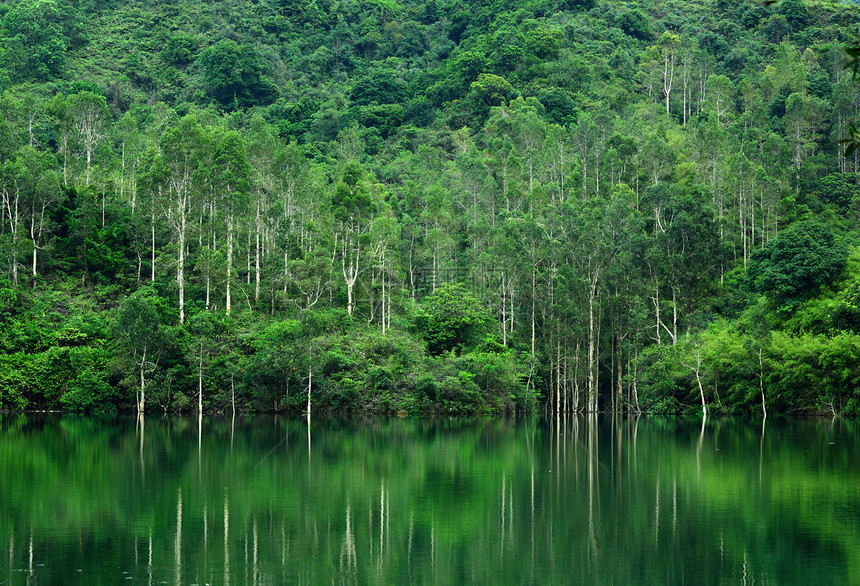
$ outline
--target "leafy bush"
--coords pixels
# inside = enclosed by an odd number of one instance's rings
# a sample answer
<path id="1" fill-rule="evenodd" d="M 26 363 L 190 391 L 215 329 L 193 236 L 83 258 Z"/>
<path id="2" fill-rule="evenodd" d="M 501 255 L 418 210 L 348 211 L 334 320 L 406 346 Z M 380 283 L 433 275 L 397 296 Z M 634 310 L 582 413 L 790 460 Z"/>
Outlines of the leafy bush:
<path id="1" fill-rule="evenodd" d="M 65 408 L 72 411 L 81 411 L 93 414 L 115 414 L 117 409 L 115 401 L 120 397 L 116 388 L 109 384 L 104 371 L 95 372 L 89 368 L 81 372 L 67 385 L 67 389 L 60 400 Z"/>
<path id="2" fill-rule="evenodd" d="M 434 292 L 423 299 L 415 320 L 416 327 L 427 342 L 430 353 L 436 355 L 454 350 L 458 352 L 471 347 L 480 340 L 492 320 L 488 308 L 476 298 L 469 294 L 462 285 L 446 283 L 438 287 Z"/>
<path id="3" fill-rule="evenodd" d="M 773 301 L 793 307 L 814 293 L 822 286 L 831 282 L 839 275 L 847 260 L 847 248 L 836 241 L 832 232 L 826 226 L 814 221 L 800 221 L 782 231 L 763 248 L 752 255 L 747 270 L 753 290 L 764 294 Z"/>

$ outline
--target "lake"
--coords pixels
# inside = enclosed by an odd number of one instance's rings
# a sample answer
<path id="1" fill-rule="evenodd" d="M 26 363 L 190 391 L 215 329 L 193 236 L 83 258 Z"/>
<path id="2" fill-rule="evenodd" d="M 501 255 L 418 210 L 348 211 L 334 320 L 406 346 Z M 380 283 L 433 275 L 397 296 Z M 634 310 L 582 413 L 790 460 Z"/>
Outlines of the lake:
<path id="1" fill-rule="evenodd" d="M 2 414 L 0 424 L 0 584 L 465 584 L 860 584 L 860 425 L 845 420 L 753 421 L 711 419 L 701 422 L 644 417 L 571 417 L 507 419 L 314 419 L 276 417 L 107 419 L 70 416 Z"/>

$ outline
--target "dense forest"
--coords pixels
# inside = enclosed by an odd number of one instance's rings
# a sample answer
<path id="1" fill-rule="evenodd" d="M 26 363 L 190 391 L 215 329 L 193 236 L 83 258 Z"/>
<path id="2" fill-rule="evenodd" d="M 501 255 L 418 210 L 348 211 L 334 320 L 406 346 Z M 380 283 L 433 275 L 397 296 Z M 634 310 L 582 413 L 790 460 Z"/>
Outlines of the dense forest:
<path id="1" fill-rule="evenodd" d="M 849 65 L 860 19 L 855 5 L 801 1 L 643 0 L 638 2 L 582 0 L 223 0 L 5 0 L 0 12 L 0 409 L 196 411 L 320 409 L 335 412 L 388 413 L 570 411 L 860 414 L 860 153 L 839 145 L 860 119 L 860 86 Z"/>

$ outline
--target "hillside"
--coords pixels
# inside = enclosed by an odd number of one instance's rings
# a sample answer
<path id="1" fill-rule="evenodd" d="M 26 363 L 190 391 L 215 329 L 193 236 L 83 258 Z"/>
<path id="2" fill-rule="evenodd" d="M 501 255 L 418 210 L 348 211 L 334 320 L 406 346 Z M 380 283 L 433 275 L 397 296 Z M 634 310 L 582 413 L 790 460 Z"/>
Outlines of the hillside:
<path id="1" fill-rule="evenodd" d="M 0 3 L 0 324 L 0 409 L 59 408 L 78 410 L 278 410 L 319 408 L 335 412 L 498 412 L 547 410 L 860 414 L 860 283 L 858 237 L 860 151 L 847 154 L 839 143 L 859 121 L 860 89 L 844 47 L 854 47 L 860 16 L 855 7 L 831 2 L 516 0 L 504 2 L 271 0 L 214 2 L 110 0 L 12 0 Z"/>

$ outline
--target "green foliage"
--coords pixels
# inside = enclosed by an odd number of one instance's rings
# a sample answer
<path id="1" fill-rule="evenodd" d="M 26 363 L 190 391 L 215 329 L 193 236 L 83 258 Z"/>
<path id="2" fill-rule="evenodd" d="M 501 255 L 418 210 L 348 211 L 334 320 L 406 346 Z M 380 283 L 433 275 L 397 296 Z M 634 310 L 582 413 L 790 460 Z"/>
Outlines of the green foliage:
<path id="1" fill-rule="evenodd" d="M 400 127 L 404 117 L 404 107 L 398 104 L 372 104 L 360 107 L 360 121 L 364 126 L 378 129 L 383 139 L 387 139 L 391 135 Z"/>
<path id="2" fill-rule="evenodd" d="M 132 235 L 128 209 L 123 206 L 104 202 L 93 190 L 69 188 L 64 200 L 55 212 L 54 221 L 65 228 L 57 236 L 56 249 L 61 259 L 60 266 L 67 272 L 80 275 L 84 281 L 106 284 L 127 275 L 131 266 L 130 252 Z"/>
<path id="3" fill-rule="evenodd" d="M 74 380 L 70 381 L 65 392 L 60 399 L 63 406 L 70 411 L 80 411 L 93 414 L 114 414 L 116 410 L 115 402 L 119 397 L 117 390 L 106 379 L 106 372 L 102 370 L 94 370 L 87 369 L 80 372 Z"/>
<path id="4" fill-rule="evenodd" d="M 487 107 L 499 106 L 503 105 L 508 101 L 516 97 L 516 92 L 509 82 L 497 75 L 483 73 L 478 75 L 478 79 L 470 85 L 470 92 L 477 103 Z"/>
<path id="5" fill-rule="evenodd" d="M 4 56 L 12 65 L 19 79 L 27 79 L 46 80 L 61 73 L 64 66 L 67 43 L 64 33 L 64 26 L 67 21 L 67 8 L 54 0 L 21 0 L 13 5 L 3 18 L 2 24 L 6 34 L 7 52 Z"/>
<path id="6" fill-rule="evenodd" d="M 697 373 L 712 407 L 728 412 L 854 410 L 851 338 L 860 331 L 856 259 L 844 261 L 857 239 L 856 161 L 836 145 L 855 134 L 856 84 L 833 65 L 855 63 L 856 48 L 839 46 L 859 20 L 852 8 L 785 0 L 776 8 L 749 2 L 475 2 L 467 6 L 408 0 L 371 2 L 153 3 L 19 0 L 0 5 L 0 131 L 0 348 L 4 357 L 2 404 L 91 410 L 130 409 L 132 399 L 109 389 L 141 389 L 165 412 L 192 407 L 201 389 L 206 411 L 304 409 L 310 387 L 312 408 L 375 412 L 497 412 L 535 409 L 538 396 L 564 405 L 613 408 L 683 411 L 699 403 Z"/>
<path id="7" fill-rule="evenodd" d="M 222 40 L 203 51 L 200 60 L 210 96 L 222 105 L 229 108 L 269 104 L 277 97 L 277 89 L 264 75 L 264 69 L 257 51 L 250 45 L 240 45 L 231 40 Z"/>
<path id="8" fill-rule="evenodd" d="M 810 14 L 808 9 L 804 0 L 782 0 L 777 10 L 780 15 L 786 18 L 787 21 L 794 31 L 804 28 L 807 23 L 810 19 Z"/>
<path id="9" fill-rule="evenodd" d="M 123 300 L 112 327 L 112 332 L 118 355 L 123 361 L 129 361 L 143 371 L 149 370 L 151 365 L 157 363 L 168 342 L 167 333 L 162 324 L 163 300 L 152 289 L 142 288 Z"/>
<path id="10" fill-rule="evenodd" d="M 618 16 L 616 20 L 617 24 L 626 34 L 641 40 L 650 40 L 653 36 L 647 16 L 638 8 L 634 7 L 625 11 Z"/>
<path id="11" fill-rule="evenodd" d="M 813 294 L 822 286 L 828 284 L 839 275 L 846 262 L 847 252 L 844 246 L 837 242 L 831 231 L 822 224 L 812 221 L 803 221 L 795 224 L 782 232 L 759 252 L 754 254 L 747 269 L 753 290 L 764 294 L 774 301 L 792 308 L 801 300 Z"/>
<path id="12" fill-rule="evenodd" d="M 26 369 L 25 356 L 20 354 L 0 356 L 0 410 L 20 411 L 26 408 L 29 403 L 26 395 L 27 389 L 31 381 Z"/>
<path id="13" fill-rule="evenodd" d="M 826 205 L 832 204 L 839 208 L 843 213 L 849 210 L 856 202 L 860 202 L 860 182 L 856 173 L 831 173 L 825 177 L 818 179 L 811 187 L 811 189 L 822 203 Z"/>
<path id="14" fill-rule="evenodd" d="M 570 96 L 568 92 L 560 88 L 552 88 L 541 92 L 538 96 L 539 100 L 544 107 L 546 115 L 551 121 L 560 124 L 569 124 L 574 122 L 576 105 L 574 101 Z"/>
<path id="15" fill-rule="evenodd" d="M 646 348 L 637 358 L 638 363 L 636 370 L 639 374 L 641 408 L 647 412 L 679 412 L 672 409 L 680 404 L 679 397 L 687 399 L 682 389 L 690 388 L 688 378 L 688 369 L 684 369 L 680 363 L 679 350 L 678 346 L 657 345 Z"/>
<path id="16" fill-rule="evenodd" d="M 474 347 L 483 336 L 489 325 L 491 319 L 487 307 L 476 298 L 470 295 L 461 284 L 446 284 L 440 286 L 432 293 L 423 299 L 415 319 L 415 325 L 427 343 L 430 353 L 436 355 L 454 350 L 459 353 L 468 348 Z"/>
<path id="17" fill-rule="evenodd" d="M 54 346 L 42 352 L 32 353 L 17 353 L 5 355 L 0 360 L 0 381 L 4 389 L 0 397 L 3 408 L 19 410 L 33 405 L 55 409 L 67 405 L 64 398 L 71 390 L 69 406 L 84 409 L 90 408 L 112 410 L 112 406 L 101 402 L 113 400 L 117 395 L 105 381 L 107 354 L 100 348 L 73 348 Z M 90 398 L 89 391 L 98 391 L 98 395 Z M 102 382 L 90 384 L 96 377 Z M 84 374 L 89 371 L 92 376 Z"/>
<path id="18" fill-rule="evenodd" d="M 309 344 L 302 323 L 296 320 L 285 320 L 269 324 L 259 332 L 258 337 L 247 342 L 252 344 L 255 350 L 246 372 L 246 380 L 252 380 L 254 385 L 259 388 L 276 388 L 281 399 L 286 405 L 291 402 L 291 383 L 295 384 L 293 393 L 298 392 L 298 379 L 303 368 L 302 355 Z"/>
<path id="19" fill-rule="evenodd" d="M 397 74 L 396 70 L 385 68 L 372 70 L 357 80 L 350 93 L 350 98 L 356 105 L 365 106 L 375 103 L 380 104 L 399 104 L 405 101 L 407 97 L 407 85 Z"/>
<path id="20" fill-rule="evenodd" d="M 184 66 L 193 63 L 197 46 L 194 38 L 184 35 L 178 35 L 169 38 L 162 54 L 166 63 L 178 66 Z"/>

